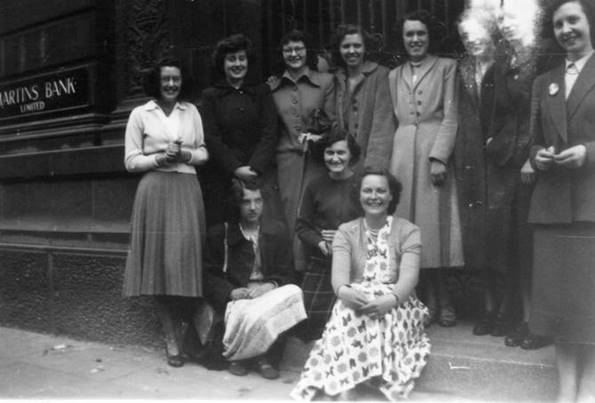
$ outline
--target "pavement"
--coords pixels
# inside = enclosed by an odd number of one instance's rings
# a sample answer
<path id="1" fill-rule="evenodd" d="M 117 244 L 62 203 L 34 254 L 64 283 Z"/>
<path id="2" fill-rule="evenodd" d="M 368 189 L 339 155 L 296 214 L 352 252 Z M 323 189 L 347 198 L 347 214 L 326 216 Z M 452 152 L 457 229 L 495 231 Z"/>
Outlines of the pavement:
<path id="1" fill-rule="evenodd" d="M 0 399 L 137 399 L 158 400 L 167 399 L 218 400 L 289 401 L 288 394 L 299 378 L 299 373 L 310 346 L 290 337 L 281 366 L 281 378 L 274 381 L 265 380 L 254 372 L 242 377 L 233 376 L 226 371 L 210 371 L 196 364 L 188 363 L 183 368 L 171 368 L 165 362 L 163 352 L 139 346 L 112 345 L 71 339 L 66 337 L 36 333 L 12 328 L 0 327 Z M 504 346 L 502 338 L 472 336 L 470 323 L 463 323 L 453 328 L 429 327 L 428 333 L 432 343 L 431 358 L 409 399 L 414 402 L 543 402 L 554 401 L 556 389 L 556 376 L 553 359 L 554 354 L 552 345 L 533 352 Z M 358 391 L 354 399 L 360 401 L 384 401 L 383 396 L 373 390 Z"/>

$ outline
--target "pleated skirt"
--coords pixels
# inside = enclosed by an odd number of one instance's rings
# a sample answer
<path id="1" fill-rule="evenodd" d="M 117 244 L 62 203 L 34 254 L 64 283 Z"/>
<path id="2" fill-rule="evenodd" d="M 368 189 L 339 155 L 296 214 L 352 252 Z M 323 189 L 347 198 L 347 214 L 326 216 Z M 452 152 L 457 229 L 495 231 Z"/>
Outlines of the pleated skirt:
<path id="1" fill-rule="evenodd" d="M 203 246 L 206 234 L 203 200 L 200 185 L 195 175 L 171 172 L 152 171 L 145 174 L 139 183 L 133 207 L 131 222 L 131 238 L 124 275 L 123 296 L 158 295 L 168 295 L 194 297 L 202 297 L 202 264 Z"/>
<path id="2" fill-rule="evenodd" d="M 554 337 L 557 342 L 583 343 L 595 343 L 595 223 L 574 223 L 567 225 L 536 225 L 534 233 L 534 259 L 532 289 L 532 310 L 529 324 L 532 332 Z"/>

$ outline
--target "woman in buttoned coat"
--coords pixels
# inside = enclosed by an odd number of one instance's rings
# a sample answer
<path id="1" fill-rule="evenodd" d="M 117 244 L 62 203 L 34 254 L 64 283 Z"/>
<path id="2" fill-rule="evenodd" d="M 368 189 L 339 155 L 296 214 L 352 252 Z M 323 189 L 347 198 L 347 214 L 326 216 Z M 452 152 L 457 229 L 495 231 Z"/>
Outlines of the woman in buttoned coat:
<path id="1" fill-rule="evenodd" d="M 329 120 L 334 117 L 334 86 L 332 74 L 318 72 L 310 68 L 308 64 L 310 48 L 306 35 L 301 31 L 293 30 L 284 35 L 280 42 L 285 69 L 281 77 L 271 87 L 280 122 L 280 135 L 276 153 L 277 177 L 281 201 L 285 215 L 285 219 L 293 245 L 294 259 L 294 268 L 301 273 L 305 267 L 301 244 L 295 236 L 295 224 L 301 202 L 303 191 L 312 179 L 325 173 L 324 165 L 313 159 L 309 148 L 320 139 L 321 133 L 310 133 L 310 123 L 316 110 L 322 110 Z"/>
<path id="2" fill-rule="evenodd" d="M 387 168 L 396 122 L 391 111 L 390 98 L 388 87 L 388 68 L 366 59 L 371 46 L 366 33 L 359 25 L 348 25 L 339 26 L 335 35 L 332 54 L 334 63 L 337 67 L 335 74 L 336 100 L 335 109 L 337 121 L 340 128 L 353 136 L 361 148 L 362 153 L 360 163 L 354 168 L 358 171 L 365 166 Z"/>
<path id="3" fill-rule="evenodd" d="M 204 119 L 206 144 L 212 156 L 201 178 L 205 186 L 207 219 L 210 226 L 223 221 L 231 208 L 222 203 L 233 178 L 239 179 L 249 187 L 262 186 L 263 195 L 267 201 L 268 210 L 264 214 L 268 216 L 277 216 L 277 190 L 271 167 L 278 141 L 278 125 L 275 107 L 269 87 L 263 83 L 257 84 L 251 83 L 248 74 L 253 58 L 253 49 L 251 40 L 243 34 L 234 34 L 218 42 L 213 54 L 213 65 L 216 75 L 216 81 L 212 87 L 207 88 L 202 92 L 201 113 Z"/>
<path id="4" fill-rule="evenodd" d="M 464 264 L 456 186 L 451 157 L 454 148 L 457 130 L 457 65 L 455 60 L 437 57 L 428 53 L 428 47 L 433 43 L 430 37 L 431 17 L 426 10 L 407 15 L 403 20 L 403 41 L 409 57 L 408 61 L 390 72 L 389 78 L 393 109 L 399 125 L 394 135 L 390 170 L 403 185 L 402 199 L 397 209 L 397 215 L 413 222 L 420 227 L 424 251 L 421 262 L 422 276 L 426 292 L 426 303 L 430 311 L 430 320 L 436 319 L 439 314 L 439 323 L 444 326 L 454 326 L 456 317 L 446 288 L 443 267 L 460 267 Z"/>
<path id="5" fill-rule="evenodd" d="M 546 22 L 553 24 L 553 33 L 566 56 L 565 62 L 537 78 L 533 86 L 533 104 L 531 123 L 535 143 L 531 150 L 531 161 L 538 173 L 536 185 L 531 200 L 529 220 L 534 226 L 533 304 L 529 326 L 533 332 L 554 336 L 559 382 L 558 402 L 591 401 L 595 398 L 595 187 L 595 57 L 593 53 L 595 30 L 595 9 L 590 1 L 576 0 L 558 0 L 552 7 Z"/>

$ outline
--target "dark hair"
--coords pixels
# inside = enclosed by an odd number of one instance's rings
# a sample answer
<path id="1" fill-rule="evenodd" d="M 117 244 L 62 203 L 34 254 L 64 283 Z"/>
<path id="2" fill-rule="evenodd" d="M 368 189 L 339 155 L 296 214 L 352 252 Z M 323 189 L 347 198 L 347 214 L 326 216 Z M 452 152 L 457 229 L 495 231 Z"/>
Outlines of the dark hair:
<path id="1" fill-rule="evenodd" d="M 143 78 L 143 87 L 146 95 L 153 98 L 158 99 L 161 97 L 161 67 L 176 67 L 180 69 L 182 80 L 180 91 L 179 99 L 187 100 L 190 96 L 193 85 L 191 76 L 186 71 L 180 60 L 174 57 L 164 57 L 159 60 L 148 70 L 146 72 Z"/>
<path id="2" fill-rule="evenodd" d="M 388 170 L 369 167 L 366 167 L 360 174 L 358 184 L 358 190 L 360 190 L 362 185 L 363 180 L 366 176 L 375 175 L 382 176 L 386 178 L 392 198 L 392 199 L 388 206 L 387 212 L 389 215 L 393 215 L 400 200 L 400 196 L 402 189 L 402 185 Z"/>
<path id="3" fill-rule="evenodd" d="M 547 10 L 546 17 L 543 26 L 544 31 L 542 36 L 553 38 L 558 52 L 565 54 L 564 49 L 560 47 L 554 35 L 553 18 L 554 13 L 562 6 L 567 3 L 578 3 L 581 7 L 587 19 L 590 28 L 591 40 L 592 43 L 595 47 L 595 6 L 592 1 L 586 0 L 555 0 L 552 2 Z"/>
<path id="4" fill-rule="evenodd" d="M 398 46 L 401 53 L 407 54 L 403 39 L 403 32 L 405 21 L 419 21 L 424 24 L 427 30 L 429 40 L 428 49 L 428 53 L 433 54 L 435 53 L 439 46 L 439 41 L 438 24 L 432 14 L 426 10 L 418 10 L 406 14 L 398 21 L 396 30 L 399 39 Z"/>
<path id="5" fill-rule="evenodd" d="M 240 180 L 236 178 L 231 179 L 231 184 L 229 188 L 229 192 L 227 200 L 227 212 L 228 220 L 233 222 L 237 221 L 241 219 L 240 208 L 241 203 L 244 197 L 244 190 L 261 191 L 262 196 L 262 191 L 261 187 L 248 187 Z"/>
<path id="6" fill-rule="evenodd" d="M 313 157 L 324 164 L 324 151 L 338 141 L 346 141 L 349 150 L 351 155 L 350 165 L 352 166 L 356 164 L 359 160 L 361 152 L 361 148 L 353 136 L 346 131 L 340 128 L 337 124 L 333 124 L 329 134 L 323 137 L 316 143 L 313 149 Z"/>
<path id="7" fill-rule="evenodd" d="M 252 42 L 245 34 L 233 34 L 219 41 L 212 55 L 212 65 L 214 73 L 221 78 L 225 77 L 225 74 L 223 66 L 226 55 L 230 53 L 235 53 L 244 50 L 248 58 L 248 70 L 253 62 L 254 56 Z"/>
<path id="8" fill-rule="evenodd" d="M 279 75 L 283 74 L 286 68 L 283 57 L 282 48 L 290 42 L 303 42 L 306 49 L 306 65 L 311 69 L 316 69 L 317 57 L 317 53 L 312 47 L 312 42 L 310 36 L 302 30 L 294 29 L 289 31 L 282 36 L 277 51 L 277 56 L 275 60 L 275 66 L 274 72 Z"/>
<path id="9" fill-rule="evenodd" d="M 333 35 L 331 53 L 334 65 L 340 67 L 346 67 L 345 61 L 343 59 L 340 52 L 340 47 L 342 42 L 347 35 L 359 34 L 361 36 L 364 46 L 365 53 L 364 54 L 364 60 L 366 60 L 373 46 L 372 38 L 361 26 L 352 24 L 347 24 L 343 25 L 339 25 Z"/>

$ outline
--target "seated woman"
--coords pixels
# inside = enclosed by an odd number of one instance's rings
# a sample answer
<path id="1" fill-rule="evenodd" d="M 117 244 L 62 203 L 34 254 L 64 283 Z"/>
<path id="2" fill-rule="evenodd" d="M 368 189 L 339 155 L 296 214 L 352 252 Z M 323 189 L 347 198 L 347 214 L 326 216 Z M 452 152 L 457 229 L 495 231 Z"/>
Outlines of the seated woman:
<path id="1" fill-rule="evenodd" d="M 417 298 L 414 290 L 418 280 L 421 246 L 419 228 L 408 221 L 393 215 L 399 200 L 401 185 L 392 175 L 383 170 L 373 170 L 368 168 L 363 173 L 359 188 L 359 199 L 365 215 L 340 226 L 333 240 L 332 285 L 338 298 L 321 339 L 316 342 L 306 363 L 299 382 L 291 393 L 292 397 L 299 400 L 311 400 L 319 391 L 332 396 L 351 391 L 359 384 L 364 383 L 377 388 L 390 400 L 394 401 L 407 396 L 425 365 L 430 351 L 430 342 L 424 331 L 423 321 L 429 311 Z"/>
<path id="2" fill-rule="evenodd" d="M 327 172 L 310 182 L 305 189 L 299 216 L 296 223 L 296 231 L 303 245 L 308 260 L 308 264 L 302 283 L 302 287 L 308 319 L 300 324 L 299 335 L 304 340 L 319 340 L 336 299 L 331 283 L 331 243 L 340 224 L 350 221 L 361 215 L 357 194 L 357 180 L 352 168 L 359 161 L 360 147 L 352 136 L 335 126 L 328 136 L 322 138 L 314 149 L 316 158 L 325 164 Z"/>
<path id="3" fill-rule="evenodd" d="M 220 223 L 209 229 L 207 237 L 207 251 L 204 295 L 217 313 L 225 317 L 225 331 L 223 337 L 223 356 L 230 362 L 229 371 L 238 376 L 247 374 L 249 364 L 255 363 L 257 371 L 266 379 L 276 379 L 279 375 L 278 370 L 272 365 L 277 364 L 282 349 L 281 334 L 306 318 L 301 288 L 289 283 L 292 278 L 290 246 L 285 226 L 279 221 L 261 219 L 264 205 L 260 189 L 249 189 L 240 181 L 234 180 L 232 186 L 233 201 L 239 210 L 239 217 L 231 222 Z"/>

